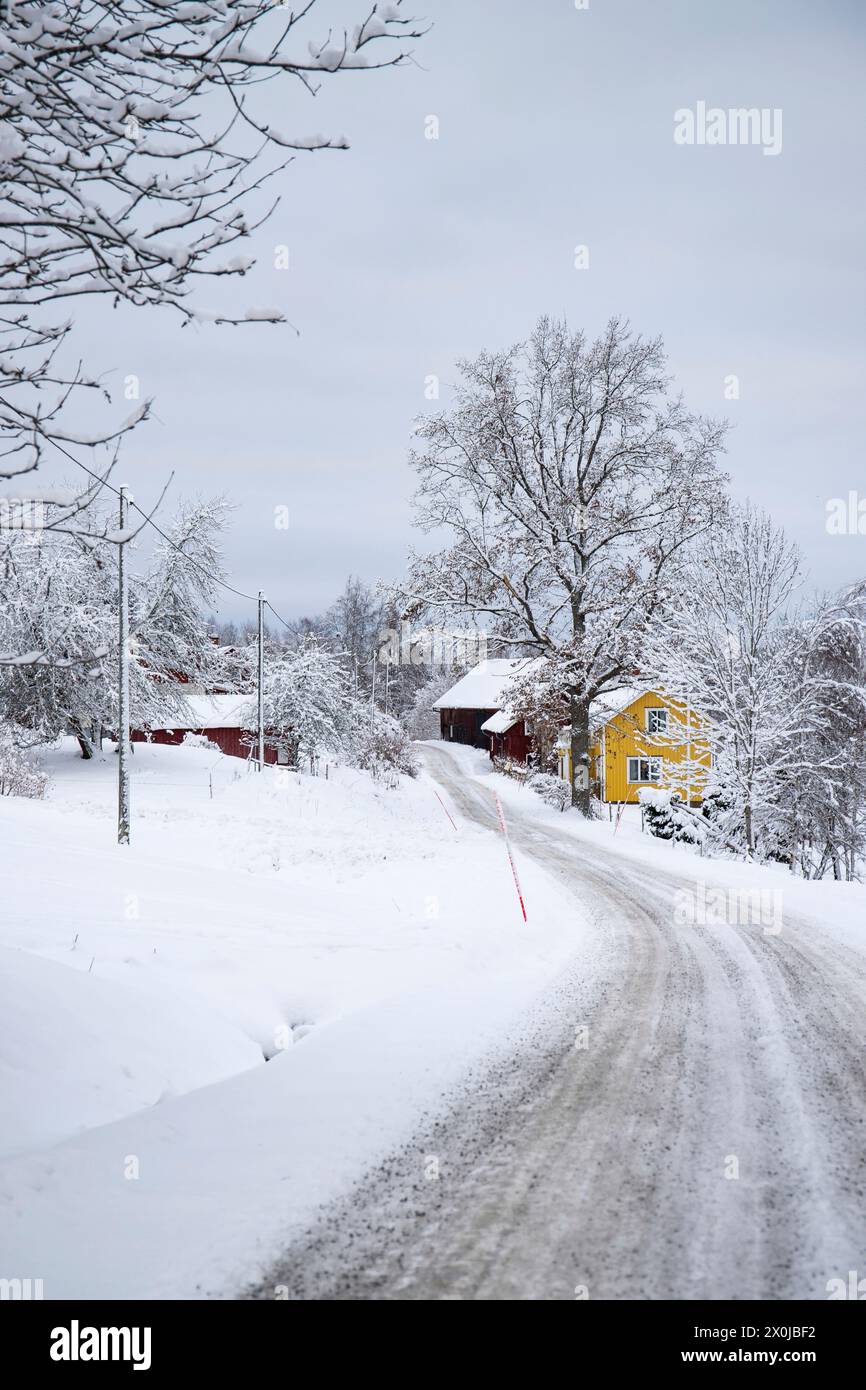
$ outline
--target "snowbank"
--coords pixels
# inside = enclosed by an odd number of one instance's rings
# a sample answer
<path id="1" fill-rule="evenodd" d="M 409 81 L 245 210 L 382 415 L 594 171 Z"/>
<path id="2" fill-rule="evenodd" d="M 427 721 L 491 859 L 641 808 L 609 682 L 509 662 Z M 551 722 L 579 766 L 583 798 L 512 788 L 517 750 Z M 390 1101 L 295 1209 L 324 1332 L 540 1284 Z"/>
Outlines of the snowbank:
<path id="1" fill-rule="evenodd" d="M 189 999 L 155 998 L 131 985 L 102 979 L 19 950 L 0 949 L 0 1154 L 26 1149 L 127 1115 L 167 1098 L 261 1064 L 262 1052 L 245 1034 Z"/>
<path id="2" fill-rule="evenodd" d="M 0 1277 L 42 1277 L 47 1297 L 229 1295 L 262 1272 L 319 1203 L 336 1195 L 440 1108 L 580 946 L 587 927 L 540 868 L 520 865 L 532 922 L 523 924 L 501 839 L 450 818 L 426 775 L 388 791 L 357 771 L 329 768 L 327 780 L 267 768 L 261 775 L 207 749 L 135 746 L 132 846 L 115 846 L 115 755 L 85 765 L 69 743 L 45 758 L 52 780 L 47 802 L 0 801 L 5 892 L 0 944 L 11 967 L 5 993 L 15 1022 L 0 1039 L 0 1102 L 6 1158 L 0 1161 Z"/>

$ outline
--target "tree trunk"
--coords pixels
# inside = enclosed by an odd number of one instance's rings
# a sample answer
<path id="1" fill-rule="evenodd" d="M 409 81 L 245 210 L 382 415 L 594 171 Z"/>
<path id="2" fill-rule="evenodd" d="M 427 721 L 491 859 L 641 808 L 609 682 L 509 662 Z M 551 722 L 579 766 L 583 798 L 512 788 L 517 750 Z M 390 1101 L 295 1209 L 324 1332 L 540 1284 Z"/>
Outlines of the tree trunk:
<path id="1" fill-rule="evenodd" d="M 570 698 L 571 733 L 570 739 L 571 751 L 571 805 L 587 818 L 591 817 L 591 802 L 589 782 L 589 702 L 585 699 L 579 699 L 573 695 Z"/>
<path id="2" fill-rule="evenodd" d="M 71 729 L 79 744 L 82 758 L 86 760 L 92 759 L 94 753 L 92 741 L 78 720 L 71 720 L 70 725 Z"/>

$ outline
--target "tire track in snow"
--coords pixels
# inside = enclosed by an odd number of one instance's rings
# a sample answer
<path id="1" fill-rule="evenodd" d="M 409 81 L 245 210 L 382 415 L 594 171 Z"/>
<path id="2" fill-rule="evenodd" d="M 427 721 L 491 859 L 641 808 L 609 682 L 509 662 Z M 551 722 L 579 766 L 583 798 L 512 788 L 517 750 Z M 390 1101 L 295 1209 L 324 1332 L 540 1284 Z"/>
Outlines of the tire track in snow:
<path id="1" fill-rule="evenodd" d="M 341 1299 L 572 1299 L 583 1285 L 591 1298 L 822 1298 L 828 1280 L 864 1263 L 864 1066 L 866 975 L 862 958 L 792 919 L 775 938 L 755 928 L 675 926 L 672 895 L 696 881 L 567 836 L 555 840 L 549 825 L 508 807 L 509 832 L 515 846 L 557 877 L 590 911 L 608 963 L 605 979 L 586 983 L 577 958 L 527 1022 L 513 1049 L 479 1070 L 451 1112 L 373 1172 L 293 1246 L 252 1296 L 272 1297 L 274 1286 L 287 1284 L 291 1297 Z M 425 748 L 426 763 L 460 816 L 499 834 L 495 806 L 487 789 L 465 777 L 447 749 Z M 437 1155 L 441 1177 L 425 1181 L 425 1156 Z M 574 1048 L 575 1028 L 589 1025 L 588 1048 Z M 723 1176 L 731 1156 L 740 1164 L 737 1180 Z"/>

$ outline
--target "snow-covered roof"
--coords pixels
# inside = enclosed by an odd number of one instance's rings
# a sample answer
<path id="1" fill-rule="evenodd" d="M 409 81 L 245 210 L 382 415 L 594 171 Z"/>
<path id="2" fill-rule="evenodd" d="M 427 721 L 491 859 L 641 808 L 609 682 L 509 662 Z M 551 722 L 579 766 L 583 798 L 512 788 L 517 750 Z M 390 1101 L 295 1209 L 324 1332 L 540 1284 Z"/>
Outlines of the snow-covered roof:
<path id="1" fill-rule="evenodd" d="M 501 733 L 513 726 L 518 720 L 504 710 L 508 682 L 514 676 L 535 666 L 544 666 L 545 657 L 524 658 L 514 659 L 489 659 L 478 664 L 433 703 L 433 709 L 452 708 L 491 709 L 497 712 L 481 726 L 486 733 Z M 591 702 L 590 710 L 590 725 L 595 729 L 611 720 L 652 689 L 649 685 L 630 685 L 604 694 Z"/>
<path id="2" fill-rule="evenodd" d="M 590 722 L 593 727 L 597 727 L 608 722 L 626 709 L 635 701 L 648 692 L 649 686 L 625 687 L 618 690 L 605 693 L 592 702 L 590 708 Z"/>
<path id="3" fill-rule="evenodd" d="M 492 733 L 505 733 L 519 721 L 517 717 L 505 711 L 499 710 L 482 723 L 481 728 L 482 731 Z"/>
<path id="4" fill-rule="evenodd" d="M 540 658 L 523 658 L 514 659 L 490 659 L 480 662 L 454 685 L 434 702 L 433 708 L 498 709 L 502 707 L 504 689 L 511 678 L 519 672 L 526 669 Z"/>
<path id="5" fill-rule="evenodd" d="M 198 694 L 185 696 L 185 700 L 192 712 L 191 718 L 176 718 L 167 720 L 164 727 L 173 729 L 246 728 L 250 723 L 249 714 L 254 697 L 248 694 L 224 694 L 206 695 Z M 245 710 L 247 714 L 246 721 L 241 717 Z"/>
<path id="6" fill-rule="evenodd" d="M 592 702 L 590 708 L 590 730 L 595 732 L 625 710 L 638 699 L 646 694 L 659 693 L 648 686 L 631 687 L 607 693 Z M 555 746 L 559 749 L 567 749 L 570 744 L 570 726 L 564 726 L 559 733 Z M 659 694 L 659 698 L 673 698 L 669 696 L 664 697 Z"/>
<path id="7" fill-rule="evenodd" d="M 592 701 L 590 708 L 590 726 L 592 731 L 596 731 L 620 714 L 639 698 L 651 691 L 652 687 L 642 686 L 640 687 L 623 687 L 622 689 L 606 693 Z M 570 726 L 564 726 L 557 739 L 556 747 L 562 749 L 570 746 Z"/>

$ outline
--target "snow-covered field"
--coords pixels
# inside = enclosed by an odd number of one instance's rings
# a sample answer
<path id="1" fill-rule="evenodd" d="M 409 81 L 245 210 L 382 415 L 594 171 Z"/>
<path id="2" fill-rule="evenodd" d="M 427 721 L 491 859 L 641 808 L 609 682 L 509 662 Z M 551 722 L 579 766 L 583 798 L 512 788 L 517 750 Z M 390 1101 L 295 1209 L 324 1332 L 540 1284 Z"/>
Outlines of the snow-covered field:
<path id="1" fill-rule="evenodd" d="M 52 779 L 46 802 L 0 799 L 3 862 L 0 1075 L 0 1277 L 43 1278 L 46 1297 L 230 1295 L 267 1265 L 292 1232 L 438 1108 L 572 955 L 588 947 L 585 921 L 542 870 L 520 864 L 531 923 L 522 920 L 503 843 L 460 819 L 455 830 L 427 775 L 388 790 L 358 771 L 329 767 L 327 779 L 267 770 L 261 775 L 205 749 L 135 746 L 132 847 L 120 850 L 115 842 L 116 764 L 110 744 L 99 761 L 83 763 L 68 740 L 43 759 Z"/>

